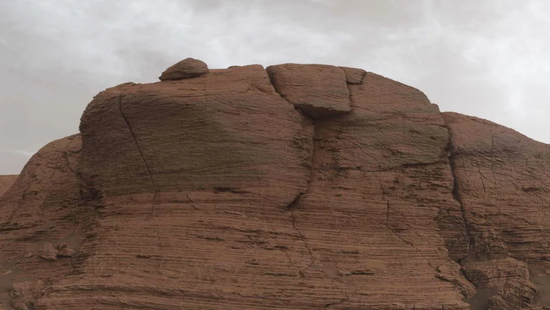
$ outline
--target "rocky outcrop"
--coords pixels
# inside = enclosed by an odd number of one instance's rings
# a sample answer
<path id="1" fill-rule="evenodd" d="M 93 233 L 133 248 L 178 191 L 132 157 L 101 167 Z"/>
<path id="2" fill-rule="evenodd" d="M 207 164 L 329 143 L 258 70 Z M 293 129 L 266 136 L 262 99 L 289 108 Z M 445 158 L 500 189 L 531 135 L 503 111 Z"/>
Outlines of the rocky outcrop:
<path id="1" fill-rule="evenodd" d="M 91 190 L 80 176 L 79 163 L 81 140 L 79 134 L 52 142 L 43 148 L 31 158 L 11 188 L 0 199 L 0 283 L 0 307 L 19 309 L 34 309 L 35 299 L 43 295 L 42 290 L 49 289 L 49 285 L 75 272 L 77 267 L 86 259 L 86 251 L 80 252 L 80 248 L 93 247 L 92 235 L 87 234 L 95 222 L 97 202 L 95 198 L 97 194 Z M 79 255 L 56 258 L 58 253 L 51 254 L 53 247 L 68 248 Z"/>
<path id="2" fill-rule="evenodd" d="M 256 65 L 209 71 L 193 77 L 149 84 L 126 83 L 99 93 L 83 112 L 79 134 L 51 143 L 33 157 L 11 189 L 0 198 L 0 301 L 14 309 L 326 309 L 520 309 L 549 306 L 547 233 L 544 209 L 549 190 L 547 147 L 496 124 L 456 114 L 442 113 L 419 90 L 360 69 L 320 65 L 287 64 L 266 68 Z"/>
<path id="3" fill-rule="evenodd" d="M 2 196 L 13 184 L 16 180 L 18 176 L 19 175 L 0 175 L 0 196 Z"/>
<path id="4" fill-rule="evenodd" d="M 451 160 L 456 181 L 455 195 L 459 198 L 463 212 L 468 234 L 469 244 L 468 250 L 461 259 L 469 279 L 480 289 L 495 288 L 495 295 L 489 299 L 490 308 L 499 309 L 516 309 L 528 307 L 533 301 L 543 306 L 550 306 L 543 293 L 548 291 L 550 280 L 549 247 L 550 221 L 547 214 L 550 198 L 549 192 L 550 188 L 550 146 L 531 140 L 512 130 L 482 119 L 451 113 L 442 113 L 448 125 L 451 137 Z"/>

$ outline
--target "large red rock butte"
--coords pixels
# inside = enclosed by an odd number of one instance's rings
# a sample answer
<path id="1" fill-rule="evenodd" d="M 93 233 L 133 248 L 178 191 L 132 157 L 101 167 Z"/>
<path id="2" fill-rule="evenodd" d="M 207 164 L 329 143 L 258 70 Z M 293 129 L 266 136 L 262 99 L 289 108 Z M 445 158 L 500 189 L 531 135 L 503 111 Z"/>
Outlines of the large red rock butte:
<path id="1" fill-rule="evenodd" d="M 256 65 L 210 70 L 198 60 L 187 59 L 166 71 L 161 82 L 146 84 L 126 83 L 103 91 L 90 102 L 81 119 L 80 133 L 50 143 L 33 156 L 13 185 L 0 197 L 0 309 L 361 309 L 544 309 L 550 307 L 550 148 L 505 127 L 473 117 L 439 111 L 420 90 L 363 70 L 336 66 L 286 64 L 266 68 Z"/>

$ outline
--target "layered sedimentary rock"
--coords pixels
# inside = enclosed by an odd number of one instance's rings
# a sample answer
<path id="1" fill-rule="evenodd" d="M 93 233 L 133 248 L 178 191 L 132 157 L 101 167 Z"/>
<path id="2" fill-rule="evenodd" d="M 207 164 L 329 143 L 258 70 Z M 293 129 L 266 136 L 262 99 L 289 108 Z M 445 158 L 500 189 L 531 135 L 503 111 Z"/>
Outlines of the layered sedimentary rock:
<path id="1" fill-rule="evenodd" d="M 16 180 L 18 176 L 16 175 L 4 175 L 0 176 L 0 196 L 2 196 L 13 184 Z"/>
<path id="2" fill-rule="evenodd" d="M 0 304 L 9 309 L 448 309 L 522 309 L 549 306 L 547 221 L 545 213 L 549 189 L 547 147 L 496 124 L 456 114 L 442 113 L 418 90 L 364 70 L 334 66 L 286 64 L 266 68 L 256 65 L 209 71 L 150 84 L 127 83 L 103 91 L 88 105 L 81 119 L 80 134 L 52 142 L 33 157 L 11 189 L 0 198 Z"/>
<path id="3" fill-rule="evenodd" d="M 82 251 L 75 258 L 70 257 L 79 251 L 95 218 L 93 195 L 80 177 L 78 170 L 81 140 L 79 135 L 75 135 L 52 142 L 43 148 L 31 158 L 13 185 L 0 199 L 0 294 L 0 307 L 19 309 L 32 309 L 35 299 L 40 296 L 48 286 L 75 271 L 75 267 L 84 259 Z"/>
<path id="4" fill-rule="evenodd" d="M 443 117 L 447 122 L 452 139 L 451 160 L 456 182 L 455 195 L 461 204 L 469 238 L 469 249 L 461 260 L 467 275 L 476 286 L 483 289 L 493 289 L 493 295 L 488 299 L 489 306 L 493 303 L 504 309 L 503 304 L 508 304 L 509 309 L 526 307 L 532 302 L 545 306 L 550 306 L 546 293 L 550 292 L 550 262 L 549 249 L 550 219 L 548 215 L 550 204 L 550 146 L 531 140 L 512 130 L 491 122 L 476 118 L 452 113 L 444 113 Z M 518 307 L 511 307 L 512 300 Z"/>

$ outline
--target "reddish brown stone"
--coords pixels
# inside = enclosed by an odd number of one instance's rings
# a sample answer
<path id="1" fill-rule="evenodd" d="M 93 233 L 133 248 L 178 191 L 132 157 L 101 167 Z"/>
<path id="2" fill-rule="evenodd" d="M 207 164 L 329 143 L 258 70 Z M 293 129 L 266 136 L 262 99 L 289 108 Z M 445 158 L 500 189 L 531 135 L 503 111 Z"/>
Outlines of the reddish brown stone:
<path id="1" fill-rule="evenodd" d="M 216 70 L 194 78 L 148 84 L 126 83 L 99 93 L 86 109 L 81 120 L 81 134 L 49 143 L 32 158 L 12 187 L 0 199 L 0 306 L 45 310 L 62 309 L 378 309 L 526 309 L 550 305 L 550 248 L 545 210 L 549 189 L 547 147 L 496 124 L 470 117 L 440 112 L 419 90 L 360 69 L 313 65 L 282 65 L 268 68 L 270 75 L 259 65 Z"/>
<path id="2" fill-rule="evenodd" d="M 209 72 L 207 65 L 203 62 L 199 60 L 191 58 L 187 58 L 168 68 L 163 72 L 159 78 L 161 81 L 172 80 L 178 80 L 195 77 L 205 74 Z"/>
<path id="3" fill-rule="evenodd" d="M 461 204 L 469 238 L 469 247 L 462 261 L 468 271 L 474 266 L 484 266 L 482 270 L 485 275 L 483 281 L 469 277 L 476 286 L 487 286 L 486 281 L 496 281 L 504 275 L 514 275 L 511 281 L 502 281 L 493 286 L 498 288 L 499 293 L 489 300 L 489 307 L 493 309 L 517 309 L 524 308 L 534 299 L 537 305 L 550 306 L 548 298 L 539 294 L 535 299 L 535 289 L 546 294 L 550 293 L 550 277 L 543 271 L 550 268 L 550 264 L 547 259 L 549 252 L 550 222 L 547 217 L 547 205 L 550 200 L 550 155 L 550 146 L 531 140 L 513 130 L 485 120 L 453 113 L 442 113 L 451 134 L 451 159 L 456 183 L 455 195 Z M 509 262 L 513 264 L 504 264 L 495 262 Z M 522 277 L 516 274 L 521 270 Z"/>
<path id="4" fill-rule="evenodd" d="M 40 297 L 41 292 L 44 287 L 43 281 L 29 281 L 13 284 L 12 290 L 10 294 L 12 299 L 11 302 L 11 306 L 16 310 L 26 310 L 33 309 L 35 300 Z"/>
<path id="5" fill-rule="evenodd" d="M 0 196 L 2 196 L 13 184 L 16 180 L 18 176 L 19 175 L 0 175 Z"/>
<path id="6" fill-rule="evenodd" d="M 324 65 L 308 65 L 286 64 L 284 65 L 271 66 L 266 69 L 275 88 L 282 97 L 307 115 L 316 118 L 323 116 L 336 115 L 346 113 L 351 111 L 349 99 L 349 91 L 346 85 L 346 75 L 342 69 L 337 67 Z"/>
<path id="7" fill-rule="evenodd" d="M 342 67 L 340 68 L 344 71 L 346 78 L 346 83 L 351 84 L 361 84 L 366 75 L 366 71 L 362 69 L 352 68 L 346 67 Z"/>

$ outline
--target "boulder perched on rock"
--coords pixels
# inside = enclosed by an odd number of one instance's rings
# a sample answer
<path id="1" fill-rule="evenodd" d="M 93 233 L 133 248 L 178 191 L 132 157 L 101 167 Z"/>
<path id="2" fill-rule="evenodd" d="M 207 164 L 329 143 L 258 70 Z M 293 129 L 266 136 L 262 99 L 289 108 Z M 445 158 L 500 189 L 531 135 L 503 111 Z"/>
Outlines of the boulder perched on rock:
<path id="1" fill-rule="evenodd" d="M 172 80 L 178 80 L 190 78 L 200 76 L 210 72 L 206 64 L 200 60 L 192 58 L 187 58 L 171 66 L 164 71 L 159 78 L 161 81 Z"/>
<path id="2" fill-rule="evenodd" d="M 39 309 L 320 309 L 541 309 L 550 305 L 550 220 L 546 212 L 550 198 L 550 147 L 529 139 L 512 130 L 484 120 L 451 113 L 443 113 L 418 89 L 360 69 L 322 65 L 237 66 L 221 70 L 188 70 L 195 60 L 187 60 L 187 65 L 168 69 L 160 80 L 182 79 L 178 82 L 143 84 L 126 83 L 103 91 L 92 100 L 81 117 L 80 134 L 49 143 L 32 158 L 10 190 L 0 197 L 0 306 Z"/>

